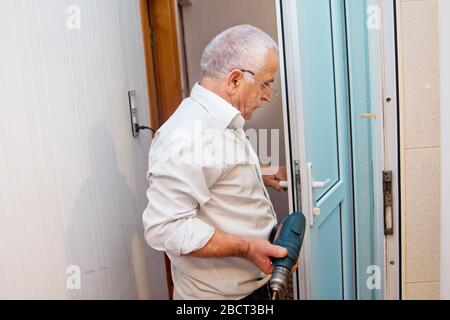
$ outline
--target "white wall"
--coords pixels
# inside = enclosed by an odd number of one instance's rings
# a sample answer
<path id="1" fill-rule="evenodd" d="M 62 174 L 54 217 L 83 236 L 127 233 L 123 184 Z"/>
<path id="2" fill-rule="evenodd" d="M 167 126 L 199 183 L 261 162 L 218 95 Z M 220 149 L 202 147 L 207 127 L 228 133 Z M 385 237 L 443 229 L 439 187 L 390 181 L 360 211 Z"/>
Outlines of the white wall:
<path id="1" fill-rule="evenodd" d="M 1 0 L 0 5 L 0 257 L 0 298 L 47 299 L 102 299 L 167 298 L 163 257 L 146 246 L 143 237 L 141 214 L 146 205 L 145 191 L 147 187 L 145 175 L 149 145 L 149 134 L 144 132 L 137 140 L 131 137 L 128 110 L 127 91 L 135 88 L 142 122 L 149 124 L 148 106 L 139 5 L 139 0 Z M 78 265 L 81 269 L 81 290 L 68 291 L 66 268 L 70 265 Z M 72 3 L 81 9 L 81 30 L 70 30 L 66 27 L 67 9 Z"/>
<path id="2" fill-rule="evenodd" d="M 183 13 L 187 71 L 189 79 L 189 89 L 201 79 L 200 61 L 203 50 L 213 37 L 229 27 L 241 24 L 250 24 L 260 28 L 277 41 L 277 24 L 275 0 L 191 0 L 192 5 L 183 7 Z M 277 97 L 271 104 L 264 104 L 262 108 L 255 112 L 252 119 L 246 122 L 246 130 L 251 128 L 267 130 L 267 141 L 271 141 L 270 137 L 271 129 L 277 129 L 280 137 L 276 143 L 279 145 L 279 163 L 285 166 L 285 147 L 283 119 L 281 97 Z M 269 192 L 277 214 L 281 217 L 289 213 L 287 192 L 276 192 L 270 188 Z M 281 93 L 279 74 L 278 72 L 274 88 Z M 271 144 L 267 148 L 270 155 Z"/>

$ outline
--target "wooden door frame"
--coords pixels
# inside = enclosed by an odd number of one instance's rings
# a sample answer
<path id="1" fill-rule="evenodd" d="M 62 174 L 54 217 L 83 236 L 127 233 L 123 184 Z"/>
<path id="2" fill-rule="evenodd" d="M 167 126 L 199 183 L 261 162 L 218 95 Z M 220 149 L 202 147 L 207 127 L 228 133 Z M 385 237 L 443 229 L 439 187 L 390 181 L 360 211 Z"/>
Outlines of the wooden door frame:
<path id="1" fill-rule="evenodd" d="M 140 0 L 141 17 L 145 58 L 150 117 L 152 128 L 156 130 L 168 119 L 182 101 L 183 95 L 182 90 L 178 42 L 176 8 L 176 0 Z M 169 299 L 173 300 L 173 285 L 170 261 L 165 254 L 166 279 L 168 288 Z"/>
<path id="2" fill-rule="evenodd" d="M 174 112 L 182 100 L 183 96 L 182 92 L 177 25 L 176 10 L 176 0 L 140 0 L 142 25 L 146 66 L 149 98 L 150 104 L 149 106 L 151 118 L 151 122 L 154 129 L 158 129 Z"/>

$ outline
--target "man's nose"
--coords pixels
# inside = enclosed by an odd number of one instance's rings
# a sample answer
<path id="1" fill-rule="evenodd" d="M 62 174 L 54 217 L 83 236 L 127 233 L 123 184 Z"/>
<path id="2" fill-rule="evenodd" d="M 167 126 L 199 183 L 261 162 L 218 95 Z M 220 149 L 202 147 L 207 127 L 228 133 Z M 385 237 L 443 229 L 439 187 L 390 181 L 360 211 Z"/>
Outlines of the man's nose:
<path id="1" fill-rule="evenodd" d="M 272 101 L 272 96 L 270 90 L 269 92 L 265 91 L 263 91 L 263 93 L 261 97 L 261 100 L 266 102 L 271 103 Z"/>

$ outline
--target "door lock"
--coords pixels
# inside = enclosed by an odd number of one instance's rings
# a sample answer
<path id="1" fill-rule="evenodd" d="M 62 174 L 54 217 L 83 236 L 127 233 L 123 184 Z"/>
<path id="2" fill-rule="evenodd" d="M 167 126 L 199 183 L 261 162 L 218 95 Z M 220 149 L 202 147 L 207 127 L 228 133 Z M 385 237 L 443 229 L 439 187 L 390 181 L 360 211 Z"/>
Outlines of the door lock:
<path id="1" fill-rule="evenodd" d="M 393 230 L 393 207 L 392 184 L 392 171 L 383 171 L 383 184 L 384 206 L 384 235 L 393 235 L 394 231 Z"/>

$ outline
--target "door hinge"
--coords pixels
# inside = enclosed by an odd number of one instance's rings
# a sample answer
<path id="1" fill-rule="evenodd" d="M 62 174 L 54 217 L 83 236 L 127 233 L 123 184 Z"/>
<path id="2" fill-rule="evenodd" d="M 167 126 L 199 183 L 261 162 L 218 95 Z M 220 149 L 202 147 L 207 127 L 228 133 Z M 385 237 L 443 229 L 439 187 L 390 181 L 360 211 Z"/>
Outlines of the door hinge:
<path id="1" fill-rule="evenodd" d="M 384 212 L 384 235 L 393 235 L 393 207 L 392 184 L 392 171 L 383 171 L 383 178 Z"/>
<path id="2" fill-rule="evenodd" d="M 154 46 L 156 43 L 156 34 L 155 30 L 151 27 L 149 27 L 150 40 L 151 46 Z"/>

